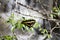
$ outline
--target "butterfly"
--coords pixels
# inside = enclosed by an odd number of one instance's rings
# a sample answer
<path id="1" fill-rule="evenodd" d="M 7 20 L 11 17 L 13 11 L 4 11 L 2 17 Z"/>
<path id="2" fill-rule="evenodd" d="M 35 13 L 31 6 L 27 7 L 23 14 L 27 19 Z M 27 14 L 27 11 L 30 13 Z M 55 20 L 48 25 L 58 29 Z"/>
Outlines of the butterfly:
<path id="1" fill-rule="evenodd" d="M 32 25 L 34 25 L 36 21 L 33 19 L 28 19 L 30 20 L 26 20 L 22 21 L 22 25 L 23 23 L 24 25 L 29 27 L 30 28 L 34 26 Z"/>

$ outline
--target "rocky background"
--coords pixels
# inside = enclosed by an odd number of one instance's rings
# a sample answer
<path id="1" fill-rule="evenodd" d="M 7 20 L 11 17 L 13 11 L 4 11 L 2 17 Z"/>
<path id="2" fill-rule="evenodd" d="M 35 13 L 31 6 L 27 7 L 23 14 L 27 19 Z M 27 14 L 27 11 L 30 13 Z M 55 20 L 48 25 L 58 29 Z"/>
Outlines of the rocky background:
<path id="1" fill-rule="evenodd" d="M 3 0 L 0 0 L 1 1 L 0 6 L 0 36 L 5 35 L 13 35 L 12 31 L 11 33 L 11 27 L 13 27 L 5 22 L 7 19 L 8 21 L 9 15 L 10 17 L 11 13 L 14 13 L 16 17 L 15 19 L 17 20 L 21 18 L 22 17 L 24 17 L 28 19 L 34 19 L 38 22 L 42 24 L 43 24 L 43 20 L 40 18 L 44 18 L 42 14 L 46 14 L 46 13 L 50 14 L 52 10 L 53 0 L 28 0 L 30 1 L 26 0 L 7 0 L 9 1 L 5 0 L 7 1 Z M 47 35 L 41 36 L 43 35 L 38 35 L 34 32 L 25 32 L 24 30 L 24 32 L 21 30 L 16 29 L 14 32 L 15 35 L 17 36 L 18 40 L 43 40 L 46 36 Z M 46 40 L 50 40 L 52 39 L 48 39 Z M 5 7 L 6 8 L 3 7 L 4 5 Z M 20 13 L 19 14 L 19 12 L 20 12 Z"/>

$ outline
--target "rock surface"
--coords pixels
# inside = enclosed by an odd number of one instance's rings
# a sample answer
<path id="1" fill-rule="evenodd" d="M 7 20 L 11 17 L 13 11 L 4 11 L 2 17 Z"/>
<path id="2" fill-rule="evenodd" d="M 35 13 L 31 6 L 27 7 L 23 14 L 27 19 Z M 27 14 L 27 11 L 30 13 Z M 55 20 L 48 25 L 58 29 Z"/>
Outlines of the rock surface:
<path id="1" fill-rule="evenodd" d="M 22 16 L 27 18 L 28 19 L 33 18 L 31 19 L 35 19 L 38 23 L 38 20 L 40 24 L 41 23 L 43 22 L 41 18 L 36 18 L 28 16 L 24 16 L 27 15 L 29 15 L 38 17 L 42 17 L 43 16 L 39 13 L 35 11 L 28 9 L 25 7 L 17 5 L 16 4 L 16 8 L 13 10 L 6 13 L 1 13 L 0 16 L 2 16 L 3 19 L 0 19 L 0 35 L 8 35 L 6 34 L 11 35 L 12 35 L 12 34 L 11 30 L 10 30 L 12 26 L 4 22 L 4 21 L 8 19 L 8 17 L 12 14 L 10 13 L 14 13 L 16 17 L 16 20 L 20 19 Z M 31 32 L 22 32 L 22 30 L 20 30 L 16 29 L 15 31 L 16 37 L 17 35 L 18 40 L 42 40 L 46 37 L 41 35 L 36 35 L 34 31 L 33 33 Z M 26 0 L 16 0 L 19 2 L 25 5 L 27 5 L 25 1 Z M 15 12 L 16 10 L 22 12 L 21 13 L 21 14 Z M 19 6 L 20 9 L 18 10 L 17 7 Z M 45 0 L 41 0 L 44 1 L 45 2 Z M 26 15 L 21 15 L 24 14 Z M 47 2 L 49 1 L 46 2 L 48 4 Z M 46 3 L 44 3 L 44 4 L 45 4 Z"/>

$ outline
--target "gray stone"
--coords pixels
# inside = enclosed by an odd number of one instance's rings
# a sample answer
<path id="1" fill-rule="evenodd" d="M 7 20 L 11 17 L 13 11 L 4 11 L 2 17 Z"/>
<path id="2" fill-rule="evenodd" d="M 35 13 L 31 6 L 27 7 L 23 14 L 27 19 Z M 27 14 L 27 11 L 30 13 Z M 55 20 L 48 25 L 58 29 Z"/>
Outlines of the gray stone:
<path id="1" fill-rule="evenodd" d="M 23 6 L 19 6 L 20 7 L 19 12 L 21 12 L 21 14 L 19 14 L 15 12 L 16 9 L 18 11 L 18 9 L 16 8 L 13 10 L 5 14 L 5 13 L 0 14 L 0 16 L 2 16 L 3 19 L 0 19 L 0 33 L 1 35 L 14 35 L 12 34 L 11 29 L 12 26 L 4 22 L 6 20 L 8 19 L 8 17 L 11 15 L 11 13 L 14 13 L 15 15 L 17 17 L 14 19 L 19 20 L 22 16 L 25 17 L 26 19 L 35 19 L 38 22 L 39 21 L 39 23 L 41 23 L 44 24 L 42 23 L 43 22 L 41 18 L 34 18 L 35 15 L 36 17 L 42 17 L 42 15 L 39 13 L 30 9 L 28 9 L 26 7 L 23 7 Z M 29 32 L 24 32 L 22 30 L 19 30 L 17 29 L 15 30 L 15 32 L 14 32 L 16 35 L 17 36 L 18 40 L 43 40 L 45 38 L 45 36 L 37 35 L 35 34 L 35 32 L 32 33 L 32 32 L 29 33 Z M 40 0 L 42 2 L 42 5 L 45 5 L 46 4 L 47 6 L 50 6 L 48 7 L 48 10 L 50 10 L 51 11 L 51 7 L 50 7 L 52 5 L 52 3 L 50 4 L 51 1 L 50 0 Z M 25 0 L 16 0 L 24 5 L 27 5 Z M 25 15 L 31 15 L 31 16 L 25 16 Z M 37 7 L 38 10 L 41 10 Z M 37 4 L 35 4 L 39 6 L 40 4 L 39 5 Z M 25 14 L 25 15 L 22 15 L 22 14 Z M 18 5 L 16 5 L 18 7 Z M 31 16 L 33 16 L 32 18 Z M 31 6 L 29 5 L 29 6 Z M 50 2 L 49 1 L 50 1 Z M 36 9 L 36 8 L 35 9 Z M 40 19 L 41 19 L 41 20 Z M 40 21 L 39 20 L 40 20 Z"/>

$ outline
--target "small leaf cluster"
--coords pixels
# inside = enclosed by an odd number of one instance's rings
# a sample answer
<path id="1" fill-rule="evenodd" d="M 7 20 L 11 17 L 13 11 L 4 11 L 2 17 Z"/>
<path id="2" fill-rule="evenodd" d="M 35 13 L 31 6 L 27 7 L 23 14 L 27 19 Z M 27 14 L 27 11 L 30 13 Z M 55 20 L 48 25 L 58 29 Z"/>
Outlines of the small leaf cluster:
<path id="1" fill-rule="evenodd" d="M 53 11 L 50 15 L 51 18 L 55 19 L 59 19 L 60 17 L 60 7 L 53 7 L 52 10 Z"/>
<path id="2" fill-rule="evenodd" d="M 21 29 L 23 27 L 23 23 L 22 25 L 20 20 L 17 20 L 16 22 L 15 17 L 14 13 L 13 12 L 7 21 L 8 24 L 9 22 L 12 26 L 11 30 L 12 32 L 16 29 L 19 28 L 17 29 Z"/>
<path id="3" fill-rule="evenodd" d="M 17 40 L 16 36 L 4 35 L 6 36 L 2 36 L 1 35 L 0 40 Z"/>

